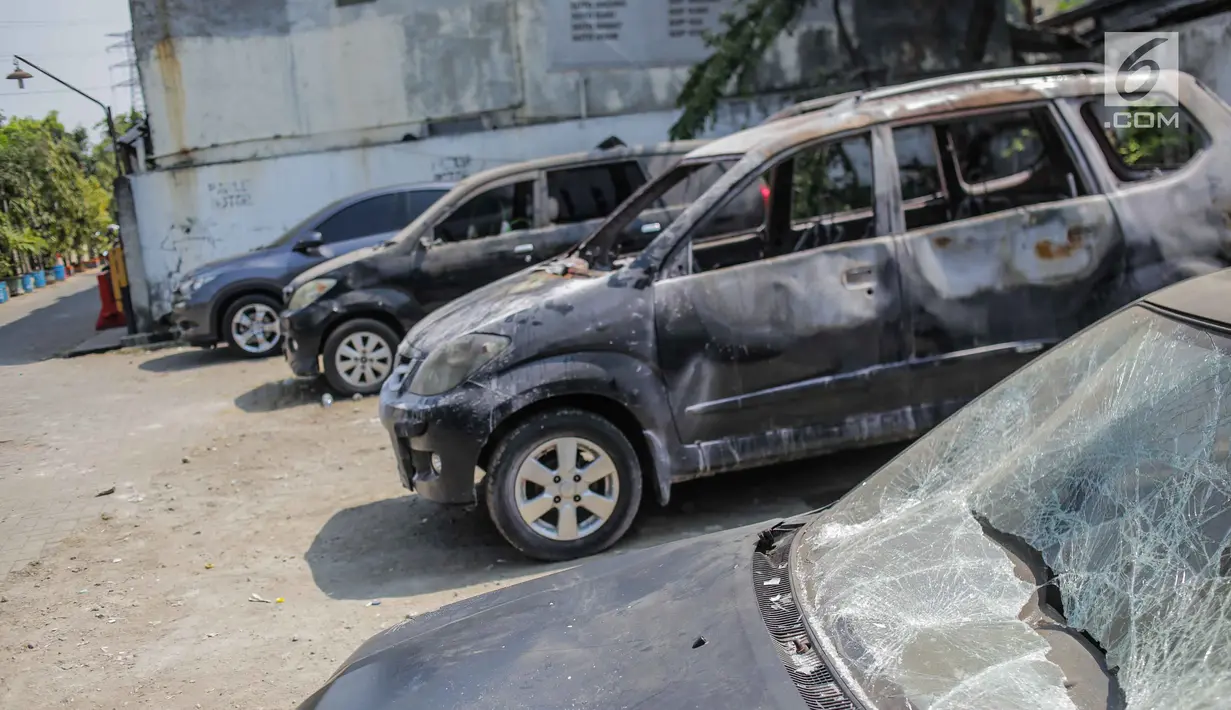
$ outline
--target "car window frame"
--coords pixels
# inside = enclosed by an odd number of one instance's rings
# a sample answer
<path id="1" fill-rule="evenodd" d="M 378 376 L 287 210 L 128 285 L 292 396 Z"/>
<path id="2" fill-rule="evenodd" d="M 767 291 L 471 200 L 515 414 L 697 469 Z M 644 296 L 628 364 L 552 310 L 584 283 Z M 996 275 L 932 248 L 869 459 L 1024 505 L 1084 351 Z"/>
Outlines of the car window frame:
<path id="1" fill-rule="evenodd" d="M 480 241 L 491 238 L 535 230 L 541 228 L 540 217 L 544 211 L 541 207 L 546 187 L 542 170 L 530 170 L 486 182 L 457 197 L 453 206 L 432 222 L 416 241 L 421 244 L 425 239 L 434 247 L 452 244 L 459 244 L 471 241 Z M 473 199 L 488 191 L 524 182 L 531 182 L 532 212 L 530 226 L 522 230 L 515 230 L 501 234 L 490 235 L 472 240 L 449 241 L 437 240 L 436 229 L 469 203 Z"/>
<path id="2" fill-rule="evenodd" d="M 835 245 L 827 245 L 797 252 L 801 254 L 819 249 L 881 238 L 890 235 L 881 233 L 882 220 L 878 214 L 880 203 L 880 178 L 876 169 L 878 157 L 880 137 L 877 130 L 886 124 L 870 124 L 856 127 L 800 142 L 762 161 L 730 187 L 723 196 L 708 206 L 705 212 L 692 222 L 664 251 L 663 256 L 647 266 L 655 283 L 694 276 L 699 274 L 664 274 L 663 266 L 675 259 L 680 250 L 692 241 L 692 235 L 723 208 L 732 196 L 740 194 L 767 173 L 774 171 L 782 164 L 804 151 L 827 142 L 838 142 L 864 134 L 868 135 L 873 159 L 872 210 L 873 233 L 869 238 Z M 777 207 L 773 196 L 775 192 L 772 185 L 769 207 L 765 213 L 765 222 L 768 223 L 775 209 L 787 209 L 786 220 L 790 224 L 789 204 L 784 208 Z M 741 155 L 709 156 L 709 160 L 737 158 L 736 164 L 731 170 L 750 155 L 756 152 L 755 147 Z M 791 256 L 786 253 L 735 266 L 745 266 L 784 256 Z M 897 177 L 895 156 L 893 177 Z"/>
<path id="3" fill-rule="evenodd" d="M 538 209 L 537 204 L 540 195 L 536 194 L 536 214 L 542 214 L 542 227 L 564 227 L 598 221 L 605 220 L 620 209 L 622 205 L 655 179 L 649 175 L 648 169 L 636 155 L 607 157 L 597 160 L 545 168 L 540 171 L 542 182 L 542 210 Z M 547 206 L 551 197 L 550 188 L 550 176 L 554 173 L 615 165 L 622 163 L 633 165 L 642 176 L 643 182 L 638 186 L 623 200 L 614 205 L 607 215 L 573 222 L 554 222 L 549 220 L 547 214 Z"/>
<path id="4" fill-rule="evenodd" d="M 321 217 L 311 226 L 304 229 L 302 233 L 306 235 L 314 233 L 321 235 L 325 244 L 340 244 L 381 234 L 397 232 L 406 227 L 409 222 L 393 229 L 379 231 L 338 240 L 329 240 L 321 230 L 325 224 L 346 212 L 350 210 L 375 200 L 396 196 L 403 196 L 416 190 L 410 189 L 398 189 L 372 194 L 367 194 L 347 202 L 326 216 Z"/>
<path id="5" fill-rule="evenodd" d="M 952 110 L 880 124 L 892 141 L 892 132 L 898 128 L 931 124 L 935 135 L 935 124 L 969 117 L 1025 110 L 1046 109 L 1075 170 L 1075 175 L 1081 195 L 1056 201 L 1039 203 L 1018 209 L 1031 209 L 1046 205 L 1055 205 L 1072 199 L 1082 199 L 1105 194 L 1103 187 L 1089 162 L 1078 136 L 1074 135 L 1070 122 L 1053 99 L 1045 98 L 970 109 Z M 902 199 L 900 189 L 901 182 L 900 168 L 895 145 L 891 175 L 885 176 L 892 181 L 888 186 L 898 203 L 894 218 L 897 223 L 895 234 L 906 234 L 925 229 L 933 229 L 945 225 L 961 224 L 972 220 L 994 218 L 1012 210 L 1008 210 L 952 220 L 928 227 L 906 228 L 906 201 Z M 952 159 L 936 137 L 934 139 L 940 152 L 942 180 L 946 180 L 947 198 L 951 197 L 954 186 L 948 186 L 944 165 Z M 956 188 L 967 192 L 970 187 L 962 177 L 960 167 L 955 161 L 952 166 L 958 181 Z M 977 185 L 987 185 L 991 180 Z"/>
<path id="6" fill-rule="evenodd" d="M 1170 100 L 1175 102 L 1175 107 L 1183 111 L 1202 139 L 1202 145 L 1185 164 L 1173 170 L 1155 174 L 1151 171 L 1135 171 L 1125 166 L 1106 136 L 1092 124 L 1092 117 L 1087 112 L 1087 107 L 1098 102 L 1098 96 L 1087 96 L 1073 97 L 1072 106 L 1081 128 L 1087 132 L 1093 141 L 1111 176 L 1118 186 L 1127 188 L 1140 185 L 1147 185 L 1178 176 L 1192 169 L 1198 163 L 1214 148 L 1215 138 L 1187 103 L 1168 94 L 1163 94 Z M 1141 178 L 1125 177 L 1133 174 L 1143 174 Z"/>

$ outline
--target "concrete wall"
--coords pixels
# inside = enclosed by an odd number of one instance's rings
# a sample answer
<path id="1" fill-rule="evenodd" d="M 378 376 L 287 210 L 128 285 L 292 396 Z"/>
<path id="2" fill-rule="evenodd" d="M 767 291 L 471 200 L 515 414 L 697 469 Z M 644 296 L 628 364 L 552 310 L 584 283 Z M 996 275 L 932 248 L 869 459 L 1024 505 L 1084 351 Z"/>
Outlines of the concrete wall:
<path id="1" fill-rule="evenodd" d="M 359 149 L 340 150 L 148 172 L 129 176 L 134 210 L 121 212 L 121 223 L 131 255 L 131 290 L 140 329 L 144 331 L 170 310 L 170 292 L 177 278 L 202 264 L 271 242 L 303 218 L 336 199 L 365 189 L 392 184 L 426 181 L 452 181 L 488 168 L 553 154 L 588 151 L 613 134 L 630 145 L 662 142 L 678 114 L 666 111 L 521 127 Z M 724 134 L 758 123 L 782 104 L 770 102 L 727 105 L 712 133 Z"/>
<path id="2" fill-rule="evenodd" d="M 397 141 L 406 135 L 425 137 L 425 122 L 483 114 L 490 123 L 505 126 L 556 120 L 672 109 L 689 67 L 642 67 L 556 72 L 549 65 L 548 13 L 561 6 L 561 0 L 377 0 L 339 7 L 335 0 L 130 0 L 137 58 L 158 164 L 163 168 Z M 831 2 L 827 0 L 810 11 L 798 31 L 778 42 L 760 80 L 761 88 L 797 84 L 807 69 L 830 62 L 840 53 Z M 842 0 L 849 18 L 854 18 L 853 0 Z"/>

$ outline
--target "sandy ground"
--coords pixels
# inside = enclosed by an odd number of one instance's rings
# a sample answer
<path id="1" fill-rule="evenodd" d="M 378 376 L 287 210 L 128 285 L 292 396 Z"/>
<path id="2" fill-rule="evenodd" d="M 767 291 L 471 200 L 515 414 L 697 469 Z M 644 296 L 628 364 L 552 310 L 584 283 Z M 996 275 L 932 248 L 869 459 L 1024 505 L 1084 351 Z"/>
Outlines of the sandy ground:
<path id="1" fill-rule="evenodd" d="M 236 361 L 223 350 L 174 349 L 151 352 L 121 352 L 0 365 L 0 522 L 11 535 L 45 516 L 21 514 L 30 510 L 87 510 L 71 534 L 0 581 L 0 708 L 295 708 L 364 640 L 382 628 L 465 597 L 559 569 L 527 561 L 507 547 L 481 512 L 428 504 L 401 490 L 373 398 L 321 406 L 319 388 L 285 381 L 287 369 L 281 360 Z M 669 509 L 649 505 L 628 538 L 609 554 L 809 510 L 832 500 L 896 452 L 891 448 L 680 485 Z M 99 498 L 94 495 L 114 485 L 115 493 Z"/>

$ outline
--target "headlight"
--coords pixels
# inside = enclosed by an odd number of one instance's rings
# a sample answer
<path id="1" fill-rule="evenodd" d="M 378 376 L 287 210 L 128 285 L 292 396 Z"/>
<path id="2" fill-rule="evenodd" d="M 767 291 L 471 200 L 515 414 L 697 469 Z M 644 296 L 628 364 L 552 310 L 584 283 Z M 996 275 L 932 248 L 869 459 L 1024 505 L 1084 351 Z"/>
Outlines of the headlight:
<path id="1" fill-rule="evenodd" d="M 509 339 L 502 336 L 483 334 L 471 334 L 456 339 L 436 349 L 425 359 L 412 380 L 409 388 L 411 393 L 422 396 L 431 396 L 443 393 L 455 387 L 480 368 L 491 361 L 508 347 Z"/>
<path id="2" fill-rule="evenodd" d="M 181 295 L 186 299 L 205 285 L 217 278 L 218 273 L 212 273 L 193 277 L 181 283 L 178 289 Z"/>
<path id="3" fill-rule="evenodd" d="M 297 310 L 305 307 L 316 301 L 333 287 L 337 283 L 336 279 L 323 278 L 310 281 L 297 288 L 288 303 L 288 310 Z"/>

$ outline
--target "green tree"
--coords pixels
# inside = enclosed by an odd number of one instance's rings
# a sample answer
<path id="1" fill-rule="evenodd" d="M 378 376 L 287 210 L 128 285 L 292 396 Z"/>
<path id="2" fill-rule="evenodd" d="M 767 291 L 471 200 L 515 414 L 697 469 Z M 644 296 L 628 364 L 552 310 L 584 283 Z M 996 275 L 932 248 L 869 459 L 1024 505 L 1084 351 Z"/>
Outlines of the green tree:
<path id="1" fill-rule="evenodd" d="M 102 247 L 105 237 L 98 237 L 112 221 L 111 186 L 115 173 L 113 157 L 98 145 L 92 145 L 84 129 L 67 131 L 53 111 L 43 119 L 0 117 L 0 275 L 10 274 L 49 264 L 53 254 Z"/>

